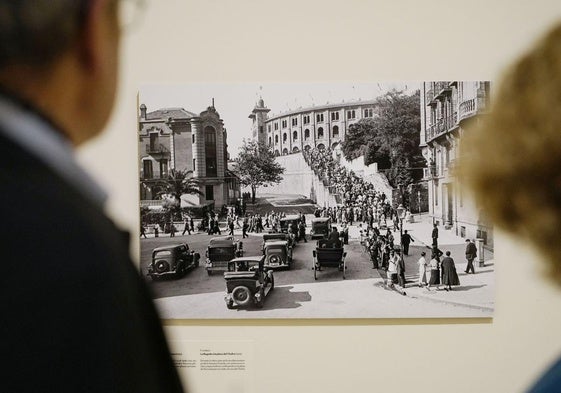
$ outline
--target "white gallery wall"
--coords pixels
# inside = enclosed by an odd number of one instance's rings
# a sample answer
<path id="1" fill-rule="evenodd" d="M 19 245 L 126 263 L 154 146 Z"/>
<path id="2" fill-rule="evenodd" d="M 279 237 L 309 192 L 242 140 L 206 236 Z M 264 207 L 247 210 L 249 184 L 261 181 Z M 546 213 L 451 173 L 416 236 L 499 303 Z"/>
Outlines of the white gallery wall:
<path id="1" fill-rule="evenodd" d="M 289 81 L 294 82 L 429 80 L 497 80 L 502 69 L 556 21 L 561 22 L 561 3 L 557 0 L 472 0 L 468 1 L 412 0 L 298 0 L 273 1 L 265 0 L 148 0 L 148 7 L 139 25 L 124 36 L 122 51 L 123 58 L 118 103 L 107 133 L 80 151 L 80 159 L 110 192 L 109 212 L 121 225 L 136 233 L 138 221 L 138 193 L 136 93 L 142 83 L 156 83 Z M 536 256 L 518 242 L 508 239 L 499 232 L 496 236 L 496 313 L 493 321 L 448 320 L 254 321 L 166 321 L 166 331 L 171 339 L 206 340 L 255 340 L 256 384 L 259 392 L 399 392 L 413 389 L 417 392 L 452 391 L 457 392 L 521 392 L 561 352 L 561 291 L 547 284 L 540 276 Z M 138 256 L 138 236 L 134 236 L 133 255 Z M 228 130 L 249 134 L 250 122 L 246 130 Z"/>

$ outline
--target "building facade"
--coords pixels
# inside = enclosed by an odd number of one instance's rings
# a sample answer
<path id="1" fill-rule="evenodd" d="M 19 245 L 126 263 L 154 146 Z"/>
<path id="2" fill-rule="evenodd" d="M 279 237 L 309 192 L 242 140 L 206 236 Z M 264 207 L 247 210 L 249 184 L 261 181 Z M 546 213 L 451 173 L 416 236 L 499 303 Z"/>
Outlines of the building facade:
<path id="1" fill-rule="evenodd" d="M 423 155 L 428 163 L 424 178 L 427 182 L 429 198 L 429 212 L 434 222 L 454 231 L 456 235 L 467 238 L 481 238 L 488 247 L 493 247 L 493 226 L 486 218 L 484 212 L 475 205 L 472 198 L 467 195 L 457 181 L 455 170 L 461 151 L 461 139 L 466 129 L 466 125 L 480 121 L 489 109 L 490 81 L 438 81 L 422 83 L 420 95 L 421 120 L 420 141 Z"/>
<path id="2" fill-rule="evenodd" d="M 252 133 L 253 139 L 270 146 L 276 155 L 284 155 L 301 151 L 305 149 L 318 148 L 333 148 L 344 140 L 349 126 L 364 118 L 371 118 L 375 116 L 375 100 L 332 104 L 307 108 L 286 112 L 276 116 L 268 117 L 270 109 L 266 108 L 263 99 L 260 99 L 249 116 L 252 121 Z"/>
<path id="3" fill-rule="evenodd" d="M 183 195 L 181 203 L 182 207 L 198 207 L 212 204 L 217 208 L 230 204 L 240 197 L 239 179 L 228 170 L 227 133 L 222 120 L 215 107 L 211 106 L 199 114 L 187 111 L 182 108 L 163 108 L 149 113 L 145 105 L 141 105 L 138 127 L 139 145 L 140 192 L 141 206 L 160 206 L 162 201 L 159 197 L 162 179 L 166 178 L 172 169 L 192 172 L 192 176 L 199 180 L 201 195 Z"/>

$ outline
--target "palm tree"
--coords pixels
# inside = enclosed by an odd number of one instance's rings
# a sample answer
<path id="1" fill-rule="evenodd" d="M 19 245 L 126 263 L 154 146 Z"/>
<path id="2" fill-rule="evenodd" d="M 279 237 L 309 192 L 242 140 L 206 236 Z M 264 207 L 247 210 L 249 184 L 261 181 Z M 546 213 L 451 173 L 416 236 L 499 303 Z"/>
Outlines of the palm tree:
<path id="1" fill-rule="evenodd" d="M 199 189 L 199 180 L 192 177 L 193 171 L 171 169 L 169 172 L 167 177 L 159 181 L 158 184 L 161 188 L 157 195 L 160 197 L 166 196 L 174 198 L 172 203 L 164 203 L 164 209 L 169 211 L 171 217 L 174 212 L 179 212 L 181 204 L 181 196 L 187 194 L 195 194 L 204 195 Z"/>

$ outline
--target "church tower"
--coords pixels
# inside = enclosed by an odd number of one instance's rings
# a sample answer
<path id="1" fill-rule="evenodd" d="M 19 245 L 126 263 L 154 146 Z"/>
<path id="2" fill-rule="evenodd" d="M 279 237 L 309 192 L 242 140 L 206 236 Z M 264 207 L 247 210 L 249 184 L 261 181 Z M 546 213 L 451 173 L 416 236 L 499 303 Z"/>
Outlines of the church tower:
<path id="1" fill-rule="evenodd" d="M 262 98 L 260 98 L 249 117 L 249 118 L 253 120 L 252 125 L 252 139 L 260 143 L 267 145 L 267 130 L 265 129 L 267 117 L 267 113 L 271 110 L 266 108 L 264 102 Z"/>

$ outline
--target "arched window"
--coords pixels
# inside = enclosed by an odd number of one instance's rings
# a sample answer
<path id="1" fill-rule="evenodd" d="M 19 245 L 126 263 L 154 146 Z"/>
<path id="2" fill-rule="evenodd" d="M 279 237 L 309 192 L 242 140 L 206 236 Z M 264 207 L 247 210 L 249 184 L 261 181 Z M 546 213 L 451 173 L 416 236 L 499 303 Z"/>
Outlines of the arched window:
<path id="1" fill-rule="evenodd" d="M 318 150 L 322 150 L 321 151 L 325 150 L 325 145 L 321 143 L 317 145 Z"/>
<path id="2" fill-rule="evenodd" d="M 333 131 L 332 129 L 333 135 L 334 139 L 335 138 L 339 137 L 339 127 L 337 126 L 333 126 Z"/>
<path id="3" fill-rule="evenodd" d="M 299 152 L 299 149 L 296 145 L 294 148 L 293 146 L 292 152 L 295 153 Z"/>
<path id="4" fill-rule="evenodd" d="M 304 137 L 305 139 L 309 139 L 310 135 L 310 131 L 309 129 L 305 129 L 304 133 Z"/>
<path id="5" fill-rule="evenodd" d="M 298 138 L 298 133 L 299 132 L 295 131 L 293 133 L 293 140 L 297 140 Z"/>
<path id="6" fill-rule="evenodd" d="M 287 133 L 283 133 L 283 142 L 284 144 L 287 140 Z"/>
<path id="7" fill-rule="evenodd" d="M 280 154 L 278 150 L 275 150 L 275 154 L 274 152 L 275 156 L 280 156 Z"/>
<path id="8" fill-rule="evenodd" d="M 278 144 L 279 140 L 279 139 L 278 135 L 275 135 L 275 144 Z"/>
<path id="9" fill-rule="evenodd" d="M 322 127 L 318 128 L 317 134 L 318 138 L 323 138 L 324 136 L 324 131 Z"/>
<path id="10" fill-rule="evenodd" d="M 269 136 L 268 141 L 269 146 L 273 145 L 272 144 L 272 138 L 270 137 Z"/>
<path id="11" fill-rule="evenodd" d="M 284 155 L 288 155 L 288 149 L 286 148 L 284 148 L 282 154 Z"/>

